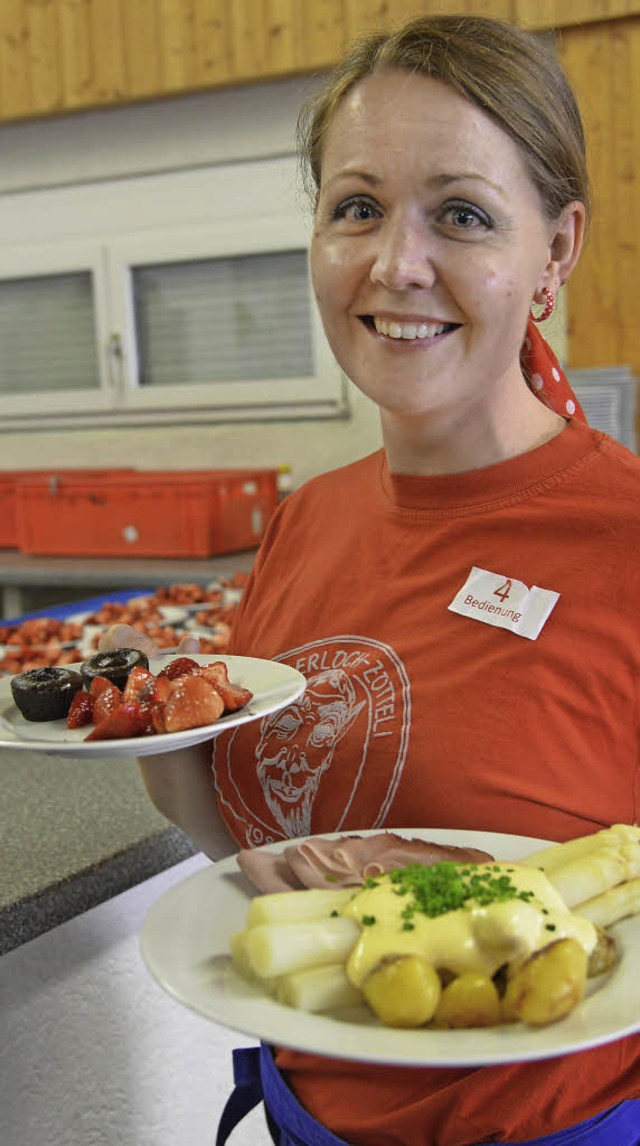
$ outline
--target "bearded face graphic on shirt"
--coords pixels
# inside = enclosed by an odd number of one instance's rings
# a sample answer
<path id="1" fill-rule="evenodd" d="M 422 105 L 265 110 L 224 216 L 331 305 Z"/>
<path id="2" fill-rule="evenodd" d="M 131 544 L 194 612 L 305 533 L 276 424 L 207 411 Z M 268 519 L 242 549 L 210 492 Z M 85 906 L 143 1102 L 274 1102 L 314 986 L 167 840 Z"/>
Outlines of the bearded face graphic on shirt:
<path id="1" fill-rule="evenodd" d="M 262 721 L 260 740 L 257 747 L 257 773 L 268 805 L 276 821 L 288 837 L 310 834 L 312 805 L 322 777 L 330 767 L 336 747 L 351 726 L 363 706 L 363 702 L 357 703 L 355 691 L 347 673 L 335 668 L 312 677 L 303 696 L 295 703 Z"/>

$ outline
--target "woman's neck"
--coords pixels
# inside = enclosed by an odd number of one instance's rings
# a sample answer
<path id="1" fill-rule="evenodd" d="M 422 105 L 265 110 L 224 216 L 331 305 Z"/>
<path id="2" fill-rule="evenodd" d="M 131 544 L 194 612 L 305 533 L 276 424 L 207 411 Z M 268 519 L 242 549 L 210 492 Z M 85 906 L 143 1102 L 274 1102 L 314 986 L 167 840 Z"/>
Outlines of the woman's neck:
<path id="1" fill-rule="evenodd" d="M 452 415 L 431 415 L 421 419 L 381 410 L 382 437 L 391 472 L 429 476 L 466 472 L 486 467 L 530 451 L 552 439 L 564 429 L 567 421 L 539 401 L 531 392 L 527 392 L 528 398 L 510 418 L 504 410 L 494 418 L 487 409 L 479 408 L 471 418 Z"/>

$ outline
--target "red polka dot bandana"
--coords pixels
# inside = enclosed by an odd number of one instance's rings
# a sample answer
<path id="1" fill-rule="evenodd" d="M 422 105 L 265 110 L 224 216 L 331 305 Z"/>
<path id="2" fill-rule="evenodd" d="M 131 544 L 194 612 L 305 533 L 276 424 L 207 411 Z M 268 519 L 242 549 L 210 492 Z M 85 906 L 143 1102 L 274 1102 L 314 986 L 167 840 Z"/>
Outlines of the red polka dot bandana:
<path id="1" fill-rule="evenodd" d="M 542 335 L 533 320 L 529 320 L 526 336 L 521 351 L 521 362 L 529 387 L 539 400 L 556 413 L 566 418 L 573 417 L 586 422 L 586 418 L 564 372 L 551 348 Z"/>

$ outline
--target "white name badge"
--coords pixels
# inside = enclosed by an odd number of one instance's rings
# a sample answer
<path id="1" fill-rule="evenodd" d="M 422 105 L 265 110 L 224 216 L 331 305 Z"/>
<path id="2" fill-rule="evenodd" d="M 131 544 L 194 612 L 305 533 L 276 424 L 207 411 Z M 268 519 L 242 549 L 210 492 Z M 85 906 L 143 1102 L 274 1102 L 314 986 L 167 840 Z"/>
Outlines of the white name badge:
<path id="1" fill-rule="evenodd" d="M 483 623 L 509 630 L 520 636 L 533 640 L 537 638 L 559 598 L 559 593 L 534 586 L 530 588 L 523 582 L 473 566 L 467 580 L 448 607 L 452 611 Z"/>

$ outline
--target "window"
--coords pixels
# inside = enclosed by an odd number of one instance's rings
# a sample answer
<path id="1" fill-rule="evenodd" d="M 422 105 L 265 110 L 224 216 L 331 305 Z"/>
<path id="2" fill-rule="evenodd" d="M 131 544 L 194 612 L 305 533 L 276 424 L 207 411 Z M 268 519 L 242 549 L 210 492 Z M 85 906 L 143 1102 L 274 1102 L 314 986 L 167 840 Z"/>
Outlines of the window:
<path id="1" fill-rule="evenodd" d="M 293 250 L 271 254 L 249 255 L 132 268 L 132 286 L 139 357 L 139 385 L 144 386 L 178 386 L 198 383 L 215 384 L 255 379 L 262 382 L 313 375 L 313 350 L 308 291 L 306 251 Z"/>
<path id="2" fill-rule="evenodd" d="M 1 424 L 4 429 L 35 424 L 46 416 L 80 411 L 92 415 L 109 408 L 108 364 L 101 350 L 107 337 L 107 311 L 103 264 L 100 251 L 90 246 L 66 243 L 61 249 L 43 247 L 4 251 L 0 274 L 0 400 Z"/>
<path id="3" fill-rule="evenodd" d="M 273 163 L 242 165 L 236 195 L 232 169 L 178 176 L 193 196 L 193 212 L 177 208 L 175 177 L 140 180 L 128 202 L 127 187 L 91 188 L 63 211 L 64 228 L 55 222 L 61 195 L 52 204 L 50 233 L 69 229 L 72 214 L 84 235 L 33 245 L 14 243 L 0 268 L 0 334 L 3 350 L 0 372 L 0 407 L 3 428 L 34 428 L 45 419 L 48 426 L 100 425 L 340 416 L 344 410 L 344 381 L 327 345 L 314 304 L 309 276 L 306 226 L 296 211 L 283 209 L 280 177 Z M 119 227 L 118 193 L 127 209 Z M 194 221 L 176 225 L 176 217 L 193 213 Z M 109 210 L 109 190 L 117 192 Z"/>
<path id="4" fill-rule="evenodd" d="M 100 383 L 94 327 L 94 305 L 92 275 L 86 271 L 0 282 L 0 342 L 2 349 L 0 364 L 0 393 L 7 395 L 34 394 L 99 387 Z"/>

